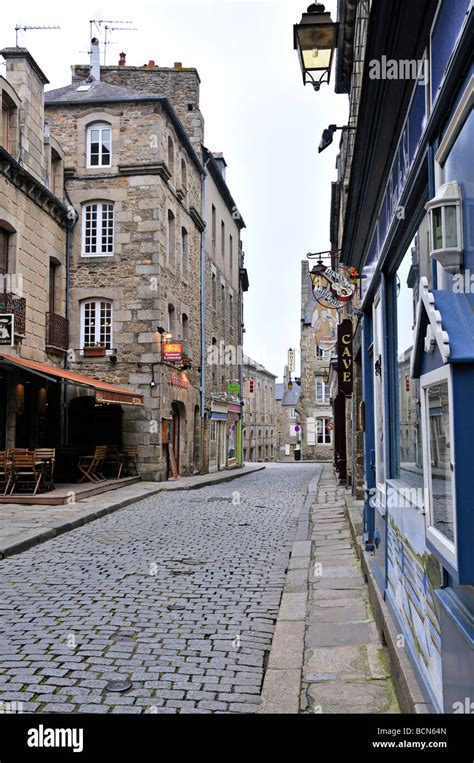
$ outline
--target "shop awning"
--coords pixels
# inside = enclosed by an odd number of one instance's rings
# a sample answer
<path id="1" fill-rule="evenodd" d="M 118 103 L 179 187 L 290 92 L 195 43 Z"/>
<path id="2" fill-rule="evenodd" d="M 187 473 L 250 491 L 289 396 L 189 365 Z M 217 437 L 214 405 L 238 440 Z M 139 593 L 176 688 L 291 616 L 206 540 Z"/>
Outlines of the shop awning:
<path id="1" fill-rule="evenodd" d="M 99 403 L 115 404 L 135 406 L 142 406 L 144 402 L 143 395 L 131 391 L 123 387 L 113 385 L 98 379 L 67 370 L 55 367 L 47 364 L 8 355 L 0 352 L 0 365 L 11 365 L 41 376 L 52 381 L 67 381 L 73 384 L 95 390 L 96 400 Z"/>

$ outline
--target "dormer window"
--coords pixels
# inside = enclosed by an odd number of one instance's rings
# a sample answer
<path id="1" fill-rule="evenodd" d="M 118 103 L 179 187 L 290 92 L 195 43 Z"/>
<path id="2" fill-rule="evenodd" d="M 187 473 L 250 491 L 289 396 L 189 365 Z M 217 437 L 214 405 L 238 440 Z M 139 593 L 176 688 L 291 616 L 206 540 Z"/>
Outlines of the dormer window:
<path id="1" fill-rule="evenodd" d="M 88 168 L 107 167 L 111 167 L 111 143 L 112 135 L 111 126 L 106 123 L 96 123 L 88 127 L 87 132 L 87 164 Z"/>
<path id="2" fill-rule="evenodd" d="M 436 196 L 426 204 L 426 208 L 429 212 L 430 218 L 430 255 L 439 262 L 447 272 L 456 273 L 461 266 L 463 261 L 462 230 L 462 194 L 458 182 L 452 181 L 441 186 L 438 190 Z"/>

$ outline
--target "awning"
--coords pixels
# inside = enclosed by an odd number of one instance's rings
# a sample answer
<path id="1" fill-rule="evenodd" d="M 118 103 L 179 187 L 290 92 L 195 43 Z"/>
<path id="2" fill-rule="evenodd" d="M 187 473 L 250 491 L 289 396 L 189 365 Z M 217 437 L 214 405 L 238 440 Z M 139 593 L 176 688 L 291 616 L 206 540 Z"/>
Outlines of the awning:
<path id="1" fill-rule="evenodd" d="M 70 382 L 73 384 L 93 389 L 96 391 L 96 401 L 99 403 L 109 403 L 134 406 L 142 406 L 144 403 L 143 395 L 131 391 L 125 388 L 107 383 L 103 381 L 68 370 L 55 367 L 47 364 L 8 355 L 0 352 L 0 364 L 12 365 L 26 370 L 53 381 L 61 380 Z"/>

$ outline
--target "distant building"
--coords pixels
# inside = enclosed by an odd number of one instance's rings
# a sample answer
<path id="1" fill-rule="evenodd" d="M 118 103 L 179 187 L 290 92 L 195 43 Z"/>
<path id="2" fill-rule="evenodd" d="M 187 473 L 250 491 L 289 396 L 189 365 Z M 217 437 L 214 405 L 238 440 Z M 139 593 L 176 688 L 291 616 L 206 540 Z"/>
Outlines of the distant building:
<path id="1" fill-rule="evenodd" d="M 244 402 L 243 419 L 244 423 L 243 442 L 244 461 L 253 462 L 272 461 L 276 460 L 276 440 L 277 420 L 275 396 L 275 381 L 277 377 L 256 361 L 244 356 L 243 383 L 243 396 Z"/>
<path id="2" fill-rule="evenodd" d="M 314 310 L 325 310 L 318 306 L 314 298 L 309 273 L 309 261 L 301 261 L 301 338 L 300 342 L 301 364 L 301 392 L 297 405 L 302 431 L 302 459 L 319 460 L 333 460 L 333 437 L 332 433 L 333 419 L 328 379 L 330 351 L 319 347 L 316 342 L 313 328 Z"/>
<path id="3" fill-rule="evenodd" d="M 277 423 L 276 432 L 276 457 L 278 461 L 293 461 L 298 459 L 298 452 L 301 456 L 301 433 L 300 416 L 297 410 L 297 406 L 300 395 L 300 385 L 293 381 L 291 389 L 288 389 L 289 375 L 287 366 L 284 368 L 283 383 L 275 384 L 276 414 Z"/>

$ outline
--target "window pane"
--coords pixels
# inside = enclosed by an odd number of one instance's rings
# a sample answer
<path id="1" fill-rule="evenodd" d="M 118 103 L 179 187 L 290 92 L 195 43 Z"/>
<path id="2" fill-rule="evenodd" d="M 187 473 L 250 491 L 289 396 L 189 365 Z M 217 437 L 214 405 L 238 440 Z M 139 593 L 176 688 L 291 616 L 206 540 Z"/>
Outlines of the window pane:
<path id="1" fill-rule="evenodd" d="M 8 251 L 9 235 L 7 231 L 0 228 L 0 274 L 5 275 L 8 271 Z"/>
<path id="2" fill-rule="evenodd" d="M 455 205 L 445 206 L 445 242 L 446 248 L 456 248 L 458 244 L 457 243 L 456 214 L 456 209 Z"/>
<path id="3" fill-rule="evenodd" d="M 420 390 L 419 380 L 411 377 L 411 358 L 413 343 L 413 331 L 416 307 L 418 299 L 417 289 L 420 276 L 428 274 L 424 271 L 429 266 L 426 237 L 419 232 L 406 252 L 397 272 L 397 336 L 399 440 L 393 475 L 411 490 L 410 496 L 414 503 L 423 504 L 423 464 Z"/>
<path id="4" fill-rule="evenodd" d="M 442 224 L 441 207 L 438 207 L 433 210 L 433 249 L 435 250 L 442 249 L 443 245 L 442 240 Z"/>
<path id="5" fill-rule="evenodd" d="M 432 514 L 433 526 L 449 540 L 454 543 L 453 492 L 451 462 L 451 450 L 449 425 L 450 413 L 447 380 L 427 389 L 427 402 L 429 422 L 431 476 L 430 492 L 432 503 Z"/>

